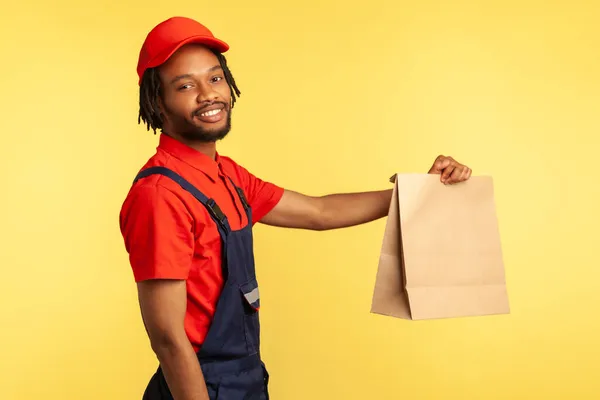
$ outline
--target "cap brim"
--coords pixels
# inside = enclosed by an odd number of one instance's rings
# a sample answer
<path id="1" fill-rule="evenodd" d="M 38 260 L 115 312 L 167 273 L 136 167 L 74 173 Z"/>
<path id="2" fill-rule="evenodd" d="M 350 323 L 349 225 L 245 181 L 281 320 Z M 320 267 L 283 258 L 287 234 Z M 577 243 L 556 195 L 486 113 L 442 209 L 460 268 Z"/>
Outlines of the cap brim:
<path id="1" fill-rule="evenodd" d="M 215 50 L 221 53 L 223 53 L 229 50 L 229 45 L 221 40 L 215 38 L 204 36 L 192 36 L 183 40 L 156 57 L 146 66 L 146 69 L 156 67 L 161 65 L 165 62 L 178 50 L 183 46 L 192 43 L 205 45 L 207 47 Z"/>

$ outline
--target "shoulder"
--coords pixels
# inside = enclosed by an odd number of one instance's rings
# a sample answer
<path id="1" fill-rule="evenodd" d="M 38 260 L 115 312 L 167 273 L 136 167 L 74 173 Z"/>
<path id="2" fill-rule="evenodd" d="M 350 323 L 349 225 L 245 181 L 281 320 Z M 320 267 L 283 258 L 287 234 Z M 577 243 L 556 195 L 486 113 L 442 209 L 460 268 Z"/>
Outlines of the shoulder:
<path id="1" fill-rule="evenodd" d="M 152 176 L 140 181 L 133 185 L 123 202 L 120 212 L 120 221 L 122 229 L 127 225 L 145 226 L 148 225 L 183 224 L 187 225 L 192 223 L 193 219 L 192 213 L 181 194 L 170 184 L 166 177 L 158 176 Z"/>
<path id="2" fill-rule="evenodd" d="M 155 173 L 138 179 L 139 174 L 151 168 L 160 167 L 164 168 L 176 174 L 185 178 L 188 173 L 182 165 L 182 163 L 167 153 L 159 151 L 154 155 L 136 172 L 135 179 L 130 189 L 126 199 L 138 197 L 163 198 L 172 197 L 181 198 L 183 190 L 179 184 L 170 177 L 160 173 Z"/>
<path id="3" fill-rule="evenodd" d="M 188 206 L 188 201 L 183 190 L 179 184 L 169 177 L 158 173 L 135 180 L 128 192 L 123 202 L 121 210 L 121 217 L 122 223 L 130 214 L 139 217 L 169 213 L 171 215 L 180 214 L 180 219 L 191 219 L 191 213 Z M 138 174 L 149 168 L 156 167 L 164 167 L 179 175 L 183 175 L 175 163 L 171 163 L 167 160 L 157 157 L 149 160 L 138 172 Z"/>

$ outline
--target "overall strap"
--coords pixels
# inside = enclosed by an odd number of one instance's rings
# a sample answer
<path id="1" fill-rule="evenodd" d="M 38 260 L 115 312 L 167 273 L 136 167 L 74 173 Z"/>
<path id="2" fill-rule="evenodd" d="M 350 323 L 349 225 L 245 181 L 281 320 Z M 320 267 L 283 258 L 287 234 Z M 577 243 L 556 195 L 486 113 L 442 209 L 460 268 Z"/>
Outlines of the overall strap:
<path id="1" fill-rule="evenodd" d="M 150 167 L 140 172 L 136 177 L 133 183 L 137 182 L 140 179 L 156 174 L 165 176 L 171 179 L 177 183 L 185 190 L 191 194 L 202 204 L 203 204 L 215 222 L 223 232 L 227 236 L 231 231 L 228 221 L 225 215 L 213 199 L 208 197 L 201 192 L 189 182 L 173 171 L 165 167 L 159 166 L 155 167 Z"/>

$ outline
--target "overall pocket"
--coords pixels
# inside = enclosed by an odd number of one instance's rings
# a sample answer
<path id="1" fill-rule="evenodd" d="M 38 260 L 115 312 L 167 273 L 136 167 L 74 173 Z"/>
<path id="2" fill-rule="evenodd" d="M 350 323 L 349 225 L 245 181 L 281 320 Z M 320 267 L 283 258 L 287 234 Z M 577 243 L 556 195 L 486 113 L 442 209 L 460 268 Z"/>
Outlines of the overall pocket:
<path id="1" fill-rule="evenodd" d="M 260 341 L 259 314 L 258 312 L 260 307 L 260 297 L 257 279 L 254 278 L 240 285 L 240 288 L 244 312 L 244 329 L 248 354 L 254 354 L 258 352 Z"/>

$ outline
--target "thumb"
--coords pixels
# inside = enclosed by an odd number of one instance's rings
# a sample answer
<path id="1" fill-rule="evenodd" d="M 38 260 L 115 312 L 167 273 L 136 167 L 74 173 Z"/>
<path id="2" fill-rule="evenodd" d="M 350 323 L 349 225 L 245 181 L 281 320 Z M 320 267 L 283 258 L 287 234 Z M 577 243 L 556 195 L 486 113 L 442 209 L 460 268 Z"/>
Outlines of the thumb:
<path id="1" fill-rule="evenodd" d="M 451 161 L 449 158 L 446 158 L 442 156 L 440 156 L 434 163 L 429 173 L 438 174 L 439 174 L 446 168 L 450 165 Z"/>

